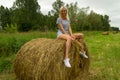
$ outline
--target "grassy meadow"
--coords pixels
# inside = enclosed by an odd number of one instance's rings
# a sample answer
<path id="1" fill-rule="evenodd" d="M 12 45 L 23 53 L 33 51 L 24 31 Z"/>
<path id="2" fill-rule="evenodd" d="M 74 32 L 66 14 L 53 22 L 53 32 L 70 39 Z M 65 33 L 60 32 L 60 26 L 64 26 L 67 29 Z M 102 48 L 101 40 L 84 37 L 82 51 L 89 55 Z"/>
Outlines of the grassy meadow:
<path id="1" fill-rule="evenodd" d="M 95 31 L 93 32 L 83 32 L 85 36 L 85 40 L 87 44 L 90 54 L 91 61 L 90 70 L 90 76 L 89 74 L 90 80 L 120 80 L 120 33 L 114 34 L 111 31 L 109 35 L 102 35 L 102 32 L 99 32 Z M 56 32 L 28 32 L 26 33 L 11 33 L 13 34 L 5 33 L 0 33 L 0 80 L 16 80 L 16 78 L 13 71 L 13 65 L 14 59 L 18 50 L 19 50 L 22 45 L 28 41 L 29 41 L 35 38 L 51 38 L 55 39 L 56 37 Z"/>

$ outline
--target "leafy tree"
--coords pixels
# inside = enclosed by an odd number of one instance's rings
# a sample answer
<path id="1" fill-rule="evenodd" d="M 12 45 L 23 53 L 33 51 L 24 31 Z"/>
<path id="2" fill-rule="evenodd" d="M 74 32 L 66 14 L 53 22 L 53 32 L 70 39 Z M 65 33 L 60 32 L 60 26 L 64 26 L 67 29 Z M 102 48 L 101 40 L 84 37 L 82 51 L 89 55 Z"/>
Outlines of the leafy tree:
<path id="1" fill-rule="evenodd" d="M 0 8 L 0 24 L 4 27 L 8 27 L 7 29 L 11 28 L 12 25 L 18 26 L 18 27 L 14 29 L 19 29 L 19 31 L 39 30 L 43 31 L 52 30 L 56 31 L 55 30 L 57 29 L 56 20 L 57 19 L 59 15 L 59 11 L 60 7 L 65 5 L 65 3 L 61 0 L 56 0 L 52 5 L 53 9 L 47 13 L 49 14 L 47 15 L 43 15 L 40 10 L 40 7 L 37 1 L 38 0 L 16 0 L 13 5 L 13 7 L 9 9 L 2 6 Z M 71 3 L 66 5 L 66 8 L 67 6 L 69 12 L 69 16 L 71 23 L 72 29 L 76 31 L 91 30 L 105 30 L 105 31 L 110 29 L 110 26 L 109 21 L 110 23 L 109 16 L 107 15 L 103 15 L 105 16 L 96 13 L 93 11 L 92 11 L 89 13 L 88 13 L 90 8 L 89 7 L 83 8 L 78 7 L 78 3 L 76 1 L 75 3 Z"/>
<path id="2" fill-rule="evenodd" d="M 11 23 L 11 11 L 7 8 L 6 8 L 3 6 L 1 6 L 0 9 L 0 19 L 1 25 L 3 28 L 7 26 L 7 24 L 10 25 Z"/>
<path id="3" fill-rule="evenodd" d="M 92 10 L 88 16 L 88 21 L 91 25 L 91 30 L 101 30 L 102 24 L 101 20 L 101 16 L 93 11 Z"/>
<path id="4" fill-rule="evenodd" d="M 119 31 L 119 28 L 117 27 L 112 26 L 111 28 L 110 26 L 111 31 Z"/>
<path id="5" fill-rule="evenodd" d="M 27 31 L 33 29 L 33 26 L 38 23 L 39 18 L 38 20 L 39 16 L 38 18 L 39 14 L 41 14 L 40 9 L 40 7 L 37 1 L 38 0 L 16 0 L 14 3 L 13 8 L 12 6 L 13 14 L 13 18 L 12 18 L 14 22 L 16 22 L 19 26 L 19 30 L 22 31 Z"/>
<path id="6" fill-rule="evenodd" d="M 48 28 L 55 31 L 57 28 L 56 21 L 59 15 L 59 10 L 62 5 L 63 7 L 65 3 L 64 2 L 60 0 L 56 0 L 52 5 L 53 9 L 47 14 L 49 14 L 47 18 L 49 18 L 47 20 L 47 24 Z"/>
<path id="7" fill-rule="evenodd" d="M 105 31 L 107 31 L 111 28 L 110 27 L 109 21 L 110 23 L 109 16 L 108 15 L 105 15 L 101 17 L 103 18 L 101 19 L 102 21 L 103 26 L 102 24 L 103 28 L 101 28 Z"/>
<path id="8" fill-rule="evenodd" d="M 64 6 L 65 3 L 64 2 L 60 0 L 57 0 L 52 4 L 53 10 L 51 10 L 51 11 L 54 16 L 58 16 L 60 7 L 63 6 Z"/>
<path id="9" fill-rule="evenodd" d="M 74 5 L 74 3 L 67 4 L 66 6 L 68 9 L 68 13 L 71 23 L 72 29 L 75 30 L 77 29 L 76 26 L 78 19 L 77 17 L 78 9 L 77 3 L 78 5 L 77 1 Z"/>
<path id="10" fill-rule="evenodd" d="M 87 30 L 88 30 L 87 27 L 88 29 L 90 25 L 88 21 L 87 22 L 88 16 L 89 7 L 85 7 L 87 8 L 80 8 L 77 16 L 78 20 L 77 27 L 79 28 L 76 30 L 82 30 L 80 31 Z"/>
<path id="11" fill-rule="evenodd" d="M 81 31 L 89 27 L 89 23 L 87 21 L 87 15 L 89 8 L 89 7 L 84 8 L 80 8 L 79 9 L 78 4 L 76 1 L 75 3 L 71 3 L 66 5 L 68 9 L 69 13 L 69 16 L 71 21 L 72 29 L 76 31 Z"/>

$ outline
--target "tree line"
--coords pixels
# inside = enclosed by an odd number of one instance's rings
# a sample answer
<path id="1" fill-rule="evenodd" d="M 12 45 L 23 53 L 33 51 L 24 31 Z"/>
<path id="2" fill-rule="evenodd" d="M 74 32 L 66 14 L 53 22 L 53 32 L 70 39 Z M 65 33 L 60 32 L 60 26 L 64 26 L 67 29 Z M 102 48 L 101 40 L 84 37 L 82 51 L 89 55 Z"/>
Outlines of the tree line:
<path id="1" fill-rule="evenodd" d="M 91 10 L 90 12 L 90 7 L 88 7 L 82 8 L 78 7 L 78 3 L 77 2 L 64 5 L 66 4 L 61 0 L 56 0 L 52 5 L 53 9 L 49 11 L 47 15 L 45 15 L 41 12 L 41 8 L 37 1 L 38 0 L 16 0 L 11 8 L 3 7 L 5 6 L 0 6 L 0 24 L 3 28 L 4 30 L 13 31 L 11 30 L 23 31 L 29 31 L 33 30 L 46 31 L 53 31 L 57 30 L 56 19 L 57 19 L 59 14 L 59 10 L 61 6 L 65 6 L 67 7 L 69 12 L 69 16 L 71 23 L 72 29 L 75 31 L 95 31 L 93 30 L 102 31 L 107 31 L 115 27 L 111 27 L 110 24 L 109 16 L 107 15 L 102 15 L 95 12 Z"/>

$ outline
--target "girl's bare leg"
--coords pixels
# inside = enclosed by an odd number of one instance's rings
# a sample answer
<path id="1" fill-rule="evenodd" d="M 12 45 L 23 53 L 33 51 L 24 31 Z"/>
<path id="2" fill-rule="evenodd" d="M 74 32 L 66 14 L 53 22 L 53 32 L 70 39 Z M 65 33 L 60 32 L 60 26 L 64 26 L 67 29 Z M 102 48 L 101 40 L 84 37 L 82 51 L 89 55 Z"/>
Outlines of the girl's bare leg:
<path id="1" fill-rule="evenodd" d="M 82 44 L 81 47 L 80 56 L 81 54 L 84 58 L 88 58 L 88 56 L 84 53 L 86 53 L 84 43 L 84 35 L 81 33 L 77 33 L 73 35 L 76 37 L 74 38 L 78 39 L 78 41 Z"/>
<path id="2" fill-rule="evenodd" d="M 71 44 L 71 39 L 69 35 L 63 34 L 59 36 L 59 39 L 63 39 L 66 40 L 66 45 L 65 56 L 64 63 L 66 67 L 71 67 L 70 63 L 69 62 L 69 57 L 68 59 L 69 56 L 68 55 Z"/>

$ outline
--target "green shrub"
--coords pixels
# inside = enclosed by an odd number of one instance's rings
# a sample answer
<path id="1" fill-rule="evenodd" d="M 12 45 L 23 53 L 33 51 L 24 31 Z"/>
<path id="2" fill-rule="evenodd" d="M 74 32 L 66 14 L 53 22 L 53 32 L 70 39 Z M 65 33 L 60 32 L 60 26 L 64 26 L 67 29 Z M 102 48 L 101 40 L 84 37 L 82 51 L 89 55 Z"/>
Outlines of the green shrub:
<path id="1" fill-rule="evenodd" d="M 47 38 L 56 38 L 56 33 L 52 32 L 31 32 L 27 33 L 4 33 L 0 34 L 0 53 L 1 51 L 0 56 L 8 56 L 14 53 L 18 53 L 17 52 L 23 44 L 31 40 L 31 39 L 38 38 L 44 38 L 42 37 Z"/>
<path id="2" fill-rule="evenodd" d="M 18 32 L 17 25 L 18 24 L 10 24 L 12 25 L 7 24 L 5 28 L 4 27 L 5 32 L 11 33 L 15 33 Z"/>
<path id="3" fill-rule="evenodd" d="M 5 59 L 0 59 L 0 73 L 4 71 L 6 71 L 10 72 L 12 64 L 13 64 L 11 60 Z"/>

